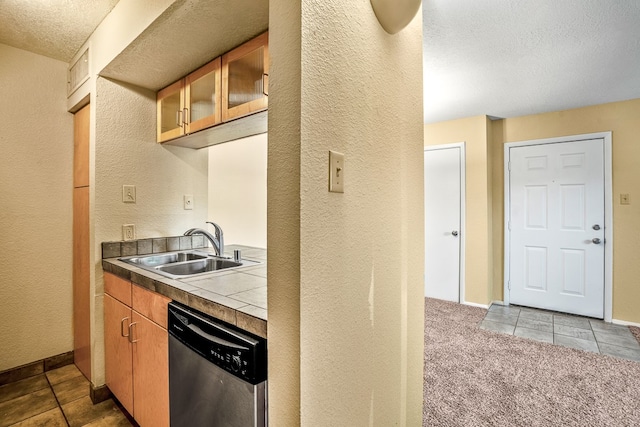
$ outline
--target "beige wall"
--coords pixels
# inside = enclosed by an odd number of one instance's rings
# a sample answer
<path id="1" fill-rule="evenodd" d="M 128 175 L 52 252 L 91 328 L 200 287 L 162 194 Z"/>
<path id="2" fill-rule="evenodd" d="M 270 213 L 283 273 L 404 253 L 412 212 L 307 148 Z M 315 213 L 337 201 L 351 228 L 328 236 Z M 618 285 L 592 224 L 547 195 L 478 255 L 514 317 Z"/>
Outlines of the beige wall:
<path id="1" fill-rule="evenodd" d="M 377 22 L 369 2 L 345 2 L 338 0 L 299 3 L 282 0 L 270 1 L 271 85 L 269 131 L 268 221 L 269 277 L 270 423 L 277 425 L 421 425 L 424 303 L 423 295 L 422 120 L 421 24 L 420 13 L 406 29 L 393 37 L 385 33 Z M 345 153 L 345 194 L 327 192 L 328 150 Z"/>
<path id="2" fill-rule="evenodd" d="M 466 245 L 465 256 L 465 274 L 466 280 L 463 301 L 478 304 L 487 304 L 491 302 L 491 297 L 493 277 L 492 253 L 490 247 L 492 205 L 488 196 L 491 190 L 491 185 L 489 181 L 490 147 L 488 143 L 489 128 L 487 116 L 477 116 L 468 118 L 427 125 L 424 128 L 424 138 L 426 146 L 461 142 L 465 142 L 466 172 L 466 208 L 465 241 Z"/>
<path id="3" fill-rule="evenodd" d="M 95 282 L 93 290 L 95 297 L 93 314 L 94 324 L 92 328 L 92 381 L 96 386 L 104 383 L 103 308 L 103 287 L 101 261 L 101 242 L 122 240 L 122 224 L 136 224 L 136 238 L 142 238 L 179 235 L 191 227 L 204 227 L 207 215 L 207 184 L 208 158 L 206 150 L 195 150 L 177 147 L 162 146 L 156 143 L 156 110 L 155 93 L 99 77 L 96 88 L 98 95 L 93 105 L 96 116 L 96 134 L 93 154 L 95 161 L 93 172 L 95 183 L 92 187 L 92 220 L 94 235 L 94 249 Z M 122 203 L 122 186 L 126 184 L 135 185 L 137 202 L 133 204 Z M 194 210 L 183 210 L 183 197 L 186 193 L 194 195 Z"/>
<path id="4" fill-rule="evenodd" d="M 222 227 L 224 234 L 225 243 L 232 243 L 250 246 L 266 248 L 267 224 L 267 144 L 268 138 L 267 133 L 209 147 L 208 218 Z"/>
<path id="5" fill-rule="evenodd" d="M 0 44 L 0 121 L 2 129 L 0 133 L 0 233 L 2 239 L 0 246 L 0 371 L 68 351 L 73 350 L 72 317 L 72 217 L 73 116 L 66 112 L 66 63 Z"/>
<path id="6" fill-rule="evenodd" d="M 479 223 L 470 221 L 471 209 L 467 205 L 467 244 L 469 246 L 473 230 L 480 226 L 481 233 L 476 234 L 474 246 L 485 247 L 493 254 L 492 273 L 494 277 L 490 297 L 485 300 L 471 300 L 469 295 L 485 295 L 486 288 L 480 283 L 470 281 L 469 275 L 484 276 L 484 270 L 480 267 L 471 267 L 467 264 L 467 300 L 484 303 L 503 299 L 503 205 L 504 201 L 503 188 L 503 143 L 609 131 L 612 131 L 613 211 L 614 246 L 613 251 L 613 319 L 640 324 L 640 287 L 636 285 L 640 272 L 640 264 L 635 260 L 640 252 L 640 206 L 633 192 L 640 184 L 640 170 L 637 165 L 640 154 L 638 119 L 640 115 L 640 99 L 556 112 L 505 119 L 489 122 L 489 132 L 486 141 L 490 155 L 486 165 L 492 165 L 486 172 L 491 185 L 487 191 L 474 194 L 467 189 L 467 204 L 477 199 L 485 201 L 492 209 L 490 238 L 485 240 L 482 234 L 485 228 L 484 220 Z M 466 124 L 480 122 L 477 118 L 425 125 L 425 144 L 432 144 L 483 139 L 476 128 Z M 467 184 L 471 180 L 470 171 L 478 180 L 482 179 L 482 169 L 476 175 L 479 166 L 471 163 L 482 162 L 481 156 L 472 156 L 467 150 Z M 619 205 L 619 193 L 630 193 L 631 205 Z M 474 254 L 467 250 L 467 263 Z"/>
<path id="7" fill-rule="evenodd" d="M 637 164 L 640 159 L 640 99 L 629 101 L 612 103 L 578 109 L 507 119 L 496 125 L 494 163 L 501 173 L 494 176 L 494 195 L 503 188 L 502 161 L 502 143 L 608 131 L 612 131 L 613 209 L 613 228 L 614 232 L 613 263 L 613 319 L 640 323 L 640 287 L 637 282 L 640 275 L 640 264 L 637 260 L 640 253 L 640 193 L 633 192 L 640 187 L 640 169 Z M 494 229 L 494 241 L 496 246 L 502 247 L 502 225 Z M 619 193 L 630 193 L 631 205 L 619 205 Z"/>

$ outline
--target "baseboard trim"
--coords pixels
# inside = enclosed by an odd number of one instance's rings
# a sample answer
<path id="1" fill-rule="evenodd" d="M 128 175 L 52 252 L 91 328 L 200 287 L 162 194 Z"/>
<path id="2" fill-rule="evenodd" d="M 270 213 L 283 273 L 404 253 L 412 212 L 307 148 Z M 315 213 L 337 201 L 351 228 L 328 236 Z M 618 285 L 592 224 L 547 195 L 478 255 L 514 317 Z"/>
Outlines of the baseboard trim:
<path id="1" fill-rule="evenodd" d="M 461 304 L 469 306 L 481 308 L 488 309 L 490 306 L 491 305 L 483 304 L 476 303 L 470 302 L 465 301 L 461 303 Z"/>
<path id="2" fill-rule="evenodd" d="M 74 363 L 74 352 L 70 351 L 26 364 L 0 372 L 0 386 L 34 376 L 64 366 Z"/>
<path id="3" fill-rule="evenodd" d="M 640 323 L 631 322 L 622 320 L 614 319 L 612 319 L 612 323 L 615 324 L 627 326 L 631 326 L 640 327 Z"/>
<path id="4" fill-rule="evenodd" d="M 97 386 L 97 387 L 90 383 L 90 389 L 89 394 L 92 401 L 94 405 L 99 403 L 105 401 L 110 398 L 112 394 L 109 389 L 106 385 Z"/>

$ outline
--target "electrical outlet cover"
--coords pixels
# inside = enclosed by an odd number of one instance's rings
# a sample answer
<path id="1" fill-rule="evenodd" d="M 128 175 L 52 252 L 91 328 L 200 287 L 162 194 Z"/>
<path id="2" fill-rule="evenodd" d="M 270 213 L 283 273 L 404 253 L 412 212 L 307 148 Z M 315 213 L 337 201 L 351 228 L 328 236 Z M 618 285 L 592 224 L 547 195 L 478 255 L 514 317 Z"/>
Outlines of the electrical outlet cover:
<path id="1" fill-rule="evenodd" d="M 184 209 L 187 210 L 193 210 L 194 208 L 194 202 L 193 195 L 184 195 Z"/>
<path id="2" fill-rule="evenodd" d="M 135 240 L 135 225 L 133 224 L 126 224 L 122 226 L 123 234 L 123 239 L 124 241 L 128 241 Z"/>
<path id="3" fill-rule="evenodd" d="M 134 185 L 123 185 L 122 197 L 124 203 L 136 203 L 136 186 Z"/>
<path id="4" fill-rule="evenodd" d="M 344 162 L 344 154 L 337 152 L 333 151 L 329 151 L 329 192 L 344 193 L 344 175 L 345 171 Z"/>

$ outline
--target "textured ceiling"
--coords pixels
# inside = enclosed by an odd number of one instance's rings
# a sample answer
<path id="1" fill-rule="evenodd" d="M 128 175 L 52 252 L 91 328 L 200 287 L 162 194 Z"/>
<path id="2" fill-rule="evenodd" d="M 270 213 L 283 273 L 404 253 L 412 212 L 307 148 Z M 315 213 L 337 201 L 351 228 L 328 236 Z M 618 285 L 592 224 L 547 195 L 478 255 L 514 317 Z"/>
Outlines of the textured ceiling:
<path id="1" fill-rule="evenodd" d="M 156 91 L 170 84 L 218 56 L 267 30 L 269 23 L 269 0 L 178 0 L 170 7 L 121 53 L 101 71 L 100 75 L 129 83 Z"/>
<path id="2" fill-rule="evenodd" d="M 63 61 L 69 62 L 98 25 L 117 3 L 119 0 L 0 0 L 0 43 L 8 45 Z"/>
<path id="3" fill-rule="evenodd" d="M 510 117 L 579 107 L 640 97 L 640 0 L 511 0 L 423 0 L 424 37 L 423 43 L 425 122 L 432 122 L 479 115 Z"/>
<path id="4" fill-rule="evenodd" d="M 477 115 L 509 117 L 573 108 L 640 97 L 640 0 L 423 0 L 425 122 L 433 122 Z M 268 27 L 268 0 L 179 0 L 105 69 L 101 74 L 152 89 L 160 88 Z M 68 62 L 119 0 L 0 0 L 0 43 Z"/>

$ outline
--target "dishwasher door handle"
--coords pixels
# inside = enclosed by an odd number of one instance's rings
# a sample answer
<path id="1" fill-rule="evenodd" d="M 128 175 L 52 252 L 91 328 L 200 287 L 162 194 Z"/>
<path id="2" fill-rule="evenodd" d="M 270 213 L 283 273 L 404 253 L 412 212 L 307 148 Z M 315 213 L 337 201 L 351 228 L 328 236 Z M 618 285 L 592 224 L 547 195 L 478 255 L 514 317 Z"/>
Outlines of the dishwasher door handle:
<path id="1" fill-rule="evenodd" d="M 189 324 L 187 327 L 192 331 L 201 337 L 213 343 L 224 346 L 228 348 L 236 349 L 241 350 L 250 350 L 248 347 L 242 346 L 236 344 L 219 337 L 209 334 L 203 330 L 199 327 L 193 324 Z"/>

